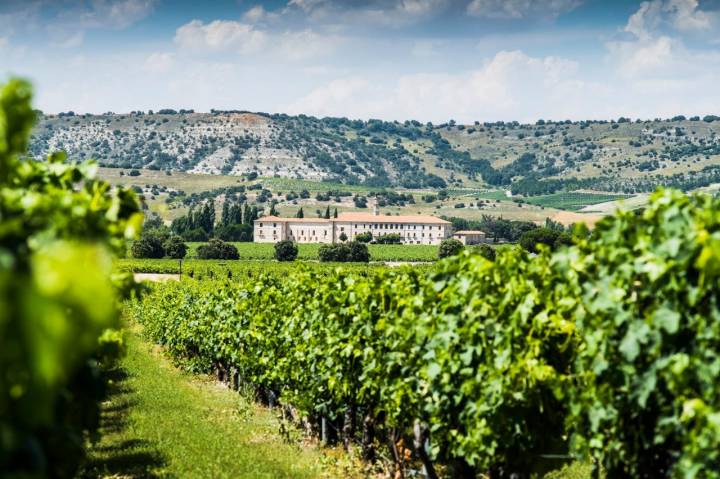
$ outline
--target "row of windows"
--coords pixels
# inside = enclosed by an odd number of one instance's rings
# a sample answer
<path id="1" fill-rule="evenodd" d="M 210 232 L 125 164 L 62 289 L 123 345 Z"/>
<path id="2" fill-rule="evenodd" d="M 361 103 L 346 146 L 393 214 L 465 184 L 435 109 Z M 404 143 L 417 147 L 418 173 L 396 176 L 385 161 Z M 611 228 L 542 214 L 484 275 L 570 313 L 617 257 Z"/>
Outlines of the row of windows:
<path id="1" fill-rule="evenodd" d="M 418 225 L 396 224 L 391 224 L 383 223 L 381 224 L 375 223 L 373 224 L 368 224 L 356 225 L 356 227 L 360 227 L 376 229 L 405 229 L 406 226 L 408 230 L 409 229 L 417 229 Z M 425 225 L 419 225 L 421 229 L 425 230 Z M 273 228 L 277 227 L 277 223 L 272 223 Z M 428 225 L 427 228 L 432 231 L 432 226 Z M 259 223 L 259 227 L 263 228 L 263 223 Z M 441 230 L 441 226 L 437 226 L 437 230 Z M 340 227 L 341 231 L 344 231 L 344 227 Z"/>

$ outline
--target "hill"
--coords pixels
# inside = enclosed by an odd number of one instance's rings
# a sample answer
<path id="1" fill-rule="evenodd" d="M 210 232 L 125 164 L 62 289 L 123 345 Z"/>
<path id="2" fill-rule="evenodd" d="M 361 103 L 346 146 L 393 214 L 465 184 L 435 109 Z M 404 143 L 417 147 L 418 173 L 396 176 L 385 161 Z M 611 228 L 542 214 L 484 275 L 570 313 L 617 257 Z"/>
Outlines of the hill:
<path id="1" fill-rule="evenodd" d="M 37 157 L 60 148 L 76 158 L 96 158 L 106 167 L 176 171 L 196 173 L 288 178 L 373 187 L 433 188 L 458 187 L 492 187 L 527 196 L 579 190 L 634 194 L 650 191 L 663 184 L 689 190 L 720 182 L 720 117 L 697 118 L 676 117 L 668 120 L 633 121 L 623 118 L 616 121 L 538 121 L 535 125 L 506 122 L 460 125 L 451 122 L 442 125 L 422 124 L 416 121 L 396 122 L 354 120 L 241 112 L 196 113 L 191 111 L 161 110 L 155 113 L 135 112 L 128 114 L 76 115 L 72 112 L 42 116 L 35 130 L 29 153 Z"/>

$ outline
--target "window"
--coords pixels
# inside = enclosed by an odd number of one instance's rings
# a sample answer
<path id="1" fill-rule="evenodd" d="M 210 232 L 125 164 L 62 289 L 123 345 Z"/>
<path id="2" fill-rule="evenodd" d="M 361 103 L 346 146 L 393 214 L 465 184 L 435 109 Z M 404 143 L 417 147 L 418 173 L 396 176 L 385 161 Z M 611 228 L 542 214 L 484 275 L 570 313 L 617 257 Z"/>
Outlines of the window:
<path id="1" fill-rule="evenodd" d="M 263 227 L 263 223 L 260 223 L 259 226 L 262 227 Z"/>
<path id="2" fill-rule="evenodd" d="M 276 223 L 273 223 L 273 227 L 275 228 L 276 227 Z"/>

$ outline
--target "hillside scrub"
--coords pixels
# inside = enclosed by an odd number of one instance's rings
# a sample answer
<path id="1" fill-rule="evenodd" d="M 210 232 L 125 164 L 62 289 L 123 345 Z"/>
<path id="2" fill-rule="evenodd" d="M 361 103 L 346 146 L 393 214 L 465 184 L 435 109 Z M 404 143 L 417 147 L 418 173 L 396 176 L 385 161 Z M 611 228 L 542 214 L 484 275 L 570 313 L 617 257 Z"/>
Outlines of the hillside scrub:
<path id="1" fill-rule="evenodd" d="M 720 369 L 720 310 L 716 286 L 720 270 L 720 200 L 668 191 L 656 193 L 643 213 L 621 212 L 599 223 L 592 237 L 552 253 L 542 245 L 533 259 L 522 248 L 500 248 L 493 262 L 468 251 L 440 262 L 429 272 L 407 269 L 391 271 L 317 271 L 301 269 L 289 274 L 269 274 L 231 284 L 189 281 L 156 286 L 153 295 L 133 305 L 134 314 L 152 339 L 166 346 L 170 354 L 197 368 L 252 385 L 264 396 L 296 409 L 326 441 L 358 444 L 367 458 L 377 457 L 380 444 L 391 444 L 388 454 L 399 471 L 418 461 L 430 472 L 440 463 L 456 478 L 488 472 L 493 478 L 515 473 L 525 476 L 547 469 L 552 458 L 571 452 L 595 461 L 612 477 L 701 477 L 720 478 L 720 384 L 715 380 Z"/>

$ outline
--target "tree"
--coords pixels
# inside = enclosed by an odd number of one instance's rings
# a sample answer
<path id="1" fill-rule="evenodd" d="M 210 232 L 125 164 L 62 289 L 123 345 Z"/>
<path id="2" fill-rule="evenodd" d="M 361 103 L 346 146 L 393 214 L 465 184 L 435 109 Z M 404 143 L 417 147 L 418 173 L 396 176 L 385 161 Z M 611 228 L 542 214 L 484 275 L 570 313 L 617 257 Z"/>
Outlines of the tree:
<path id="1" fill-rule="evenodd" d="M 364 232 L 366 233 L 361 233 L 356 235 L 354 240 L 360 242 L 365 243 L 369 243 L 372 241 L 373 237 L 371 232 Z"/>
<path id="2" fill-rule="evenodd" d="M 151 235 L 146 234 L 132 244 L 131 250 L 133 258 L 154 259 L 162 258 L 165 256 L 165 252 L 162 239 L 159 236 L 150 234 Z"/>
<path id="3" fill-rule="evenodd" d="M 302 206 L 298 211 L 296 215 L 296 218 L 304 218 L 304 214 Z"/>
<path id="4" fill-rule="evenodd" d="M 327 244 L 320 247 L 318 254 L 320 261 L 325 262 L 368 262 L 370 257 L 367 245 L 359 242 L 354 241 L 349 243 Z"/>
<path id="5" fill-rule="evenodd" d="M 220 226 L 223 226 L 231 224 L 230 215 L 230 207 L 229 202 L 227 199 L 223 202 L 223 206 L 221 214 Z"/>
<path id="6" fill-rule="evenodd" d="M 324 217 L 326 219 L 330 219 L 330 211 L 329 204 L 326 208 L 325 214 Z"/>
<path id="7" fill-rule="evenodd" d="M 349 261 L 356 262 L 369 262 L 370 256 L 367 244 L 357 241 L 353 241 L 349 243 L 350 252 L 349 255 Z"/>
<path id="8" fill-rule="evenodd" d="M 463 243 L 456 239 L 453 238 L 449 238 L 442 241 L 439 247 L 438 256 L 440 259 L 456 255 L 461 251 L 464 247 Z"/>
<path id="9" fill-rule="evenodd" d="M 274 256 L 276 260 L 281 261 L 286 261 L 288 262 L 293 261 L 297 258 L 298 252 L 298 248 L 296 244 L 292 241 L 288 240 L 283 240 L 276 243 L 274 247 L 275 251 Z"/>
<path id="10" fill-rule="evenodd" d="M 402 244 L 402 238 L 400 234 L 396 233 L 389 233 L 391 234 L 386 234 L 375 237 L 375 242 L 379 244 Z"/>
<path id="11" fill-rule="evenodd" d="M 196 220 L 197 226 L 202 229 L 210 236 L 211 236 L 214 230 L 215 220 L 215 208 L 213 200 L 208 200 L 202 207 L 198 213 L 198 216 Z"/>
<path id="12" fill-rule="evenodd" d="M 275 207 L 277 203 L 274 199 L 271 204 L 271 206 L 269 214 L 271 216 L 276 216 L 279 214 Z"/>
<path id="13" fill-rule="evenodd" d="M 345 233 L 346 232 L 341 232 L 339 236 L 339 240 L 342 242 L 343 242 L 347 241 L 348 237 Z"/>
<path id="14" fill-rule="evenodd" d="M 547 246 L 552 250 L 556 250 L 562 246 L 572 244 L 572 237 L 569 233 L 545 227 L 541 227 L 527 231 L 520 236 L 519 243 L 523 248 L 532 253 L 538 253 L 537 244 L 543 244 Z"/>
<path id="15" fill-rule="evenodd" d="M 165 254 L 169 257 L 175 259 L 181 259 L 185 257 L 187 252 L 187 247 L 181 237 L 175 235 L 168 238 L 163 245 L 165 250 Z"/>
<path id="16" fill-rule="evenodd" d="M 198 258 L 203 259 L 239 259 L 239 254 L 237 248 L 233 245 L 218 239 L 210 239 L 208 243 L 200 246 L 198 249 L 197 254 Z"/>
<path id="17" fill-rule="evenodd" d="M 194 229 L 188 230 L 183 234 L 181 235 L 184 240 L 192 242 L 196 242 L 207 241 L 209 237 L 206 231 L 200 228 L 196 228 Z"/>
<path id="18" fill-rule="evenodd" d="M 333 217 L 336 218 L 338 218 L 338 211 L 336 207 L 334 210 L 334 212 Z"/>
<path id="19" fill-rule="evenodd" d="M 221 226 L 215 229 L 215 237 L 226 241 L 249 242 L 253 240 L 253 229 L 251 226 L 244 224 L 234 224 L 226 226 Z M 206 239 L 202 241 L 208 240 Z"/>

